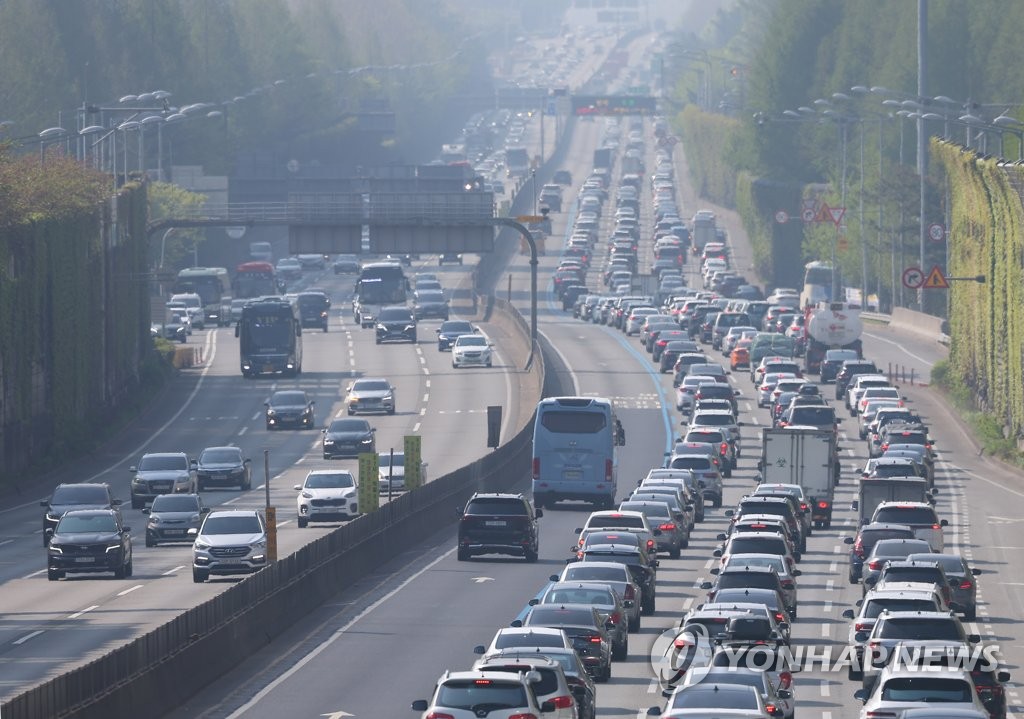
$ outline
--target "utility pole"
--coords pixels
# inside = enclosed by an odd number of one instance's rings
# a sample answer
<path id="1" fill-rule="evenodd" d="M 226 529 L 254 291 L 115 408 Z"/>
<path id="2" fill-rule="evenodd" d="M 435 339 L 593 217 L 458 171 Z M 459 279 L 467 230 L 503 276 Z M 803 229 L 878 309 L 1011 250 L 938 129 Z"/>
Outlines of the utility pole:
<path id="1" fill-rule="evenodd" d="M 926 249 L 926 173 L 927 169 L 926 152 L 925 121 L 920 111 L 916 120 L 917 126 L 917 169 L 919 176 L 919 267 L 923 268 L 927 266 L 925 257 Z M 926 95 L 927 56 L 926 50 L 927 34 L 927 0 L 918 0 L 918 67 L 917 90 L 919 101 L 923 101 Z M 918 289 L 918 296 L 919 310 L 924 311 L 924 289 Z"/>

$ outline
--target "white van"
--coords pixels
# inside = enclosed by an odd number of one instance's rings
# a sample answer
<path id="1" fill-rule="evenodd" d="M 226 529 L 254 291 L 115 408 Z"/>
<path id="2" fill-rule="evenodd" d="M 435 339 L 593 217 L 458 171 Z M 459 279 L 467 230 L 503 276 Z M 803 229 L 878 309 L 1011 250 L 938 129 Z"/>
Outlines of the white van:
<path id="1" fill-rule="evenodd" d="M 172 295 L 167 304 L 168 309 L 173 309 L 184 307 L 191 320 L 192 327 L 202 330 L 205 326 L 205 312 L 200 295 L 195 293 L 181 293 Z"/>

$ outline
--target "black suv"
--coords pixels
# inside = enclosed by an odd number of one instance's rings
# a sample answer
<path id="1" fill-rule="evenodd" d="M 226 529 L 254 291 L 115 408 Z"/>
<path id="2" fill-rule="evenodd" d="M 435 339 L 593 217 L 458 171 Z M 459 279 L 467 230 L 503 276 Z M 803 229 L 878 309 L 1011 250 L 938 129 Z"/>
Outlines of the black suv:
<path id="1" fill-rule="evenodd" d="M 43 540 L 44 546 L 48 545 L 51 537 L 61 517 L 67 512 L 72 510 L 99 509 L 114 509 L 121 504 L 121 500 L 113 498 L 110 487 L 105 483 L 80 483 L 76 484 L 61 484 L 56 487 L 50 499 L 41 501 L 40 505 L 46 509 L 43 519 Z M 116 511 L 120 520 L 120 510 Z"/>
<path id="2" fill-rule="evenodd" d="M 114 509 L 71 510 L 62 516 L 53 533 L 47 551 L 47 573 L 49 581 L 55 581 L 64 577 L 67 572 L 80 573 L 113 572 L 115 578 L 121 579 L 132 575 L 132 545 L 129 528 L 122 524 L 120 512 Z"/>
<path id="3" fill-rule="evenodd" d="M 330 300 L 325 293 L 310 291 L 298 293 L 297 301 L 302 327 L 320 327 L 324 332 L 328 332 L 328 312 L 330 305 Z"/>
<path id="4" fill-rule="evenodd" d="M 852 380 L 855 376 L 863 374 L 880 374 L 874 362 L 859 360 L 846 360 L 836 376 L 835 383 L 835 399 L 843 399 Z"/>
<path id="5" fill-rule="evenodd" d="M 376 344 L 380 344 L 385 341 L 396 340 L 404 340 L 417 343 L 417 329 L 416 320 L 413 313 L 407 306 L 393 306 L 381 309 L 376 320 Z"/>
<path id="6" fill-rule="evenodd" d="M 540 509 L 534 509 L 530 502 L 521 494 L 477 493 L 471 497 L 464 509 L 457 510 L 460 518 L 458 533 L 458 561 L 466 561 L 475 555 L 495 553 L 522 556 L 529 562 L 536 562 L 539 551 L 539 536 L 537 520 L 544 512 Z"/>
<path id="7" fill-rule="evenodd" d="M 798 551 L 806 552 L 806 537 L 802 523 L 798 515 L 798 506 L 791 497 L 754 495 L 750 495 L 742 498 L 734 515 L 737 519 L 745 515 L 776 515 L 784 519 L 792 536 L 799 542 Z"/>
<path id="8" fill-rule="evenodd" d="M 719 572 L 717 578 L 714 582 L 706 581 L 701 584 L 702 589 L 708 590 L 708 601 L 713 603 L 715 593 L 722 589 L 742 589 L 753 588 L 774 590 L 785 600 L 786 591 L 778 574 L 774 568 L 769 566 L 745 566 L 739 563 L 727 566 Z M 796 618 L 797 612 L 797 606 L 794 600 L 785 607 L 791 618 Z M 795 593 L 791 589 L 790 594 L 795 597 Z"/>

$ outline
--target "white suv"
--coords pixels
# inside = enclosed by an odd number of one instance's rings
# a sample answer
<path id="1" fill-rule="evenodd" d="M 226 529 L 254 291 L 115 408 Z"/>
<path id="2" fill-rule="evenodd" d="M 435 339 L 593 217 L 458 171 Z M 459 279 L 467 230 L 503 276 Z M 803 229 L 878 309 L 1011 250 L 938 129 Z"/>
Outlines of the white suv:
<path id="1" fill-rule="evenodd" d="M 358 500 L 356 483 L 351 472 L 347 470 L 326 469 L 309 471 L 303 484 L 293 486 L 299 494 L 296 499 L 297 509 L 297 523 L 300 528 L 307 527 L 309 522 L 333 521 L 352 519 L 360 514 Z"/>
<path id="2" fill-rule="evenodd" d="M 534 670 L 515 675 L 504 671 L 468 671 L 464 672 L 446 672 L 439 680 L 431 700 L 417 700 L 412 703 L 412 710 L 423 712 L 423 718 L 444 716 L 453 719 L 478 719 L 478 707 L 487 707 L 487 719 L 511 719 L 515 717 L 537 717 L 555 712 L 557 708 L 553 701 L 538 702 L 533 685 L 541 680 L 540 674 Z"/>
<path id="3" fill-rule="evenodd" d="M 209 513 L 198 530 L 189 528 L 188 537 L 194 538 L 193 553 L 193 580 L 198 583 L 204 582 L 212 575 L 234 575 L 255 573 L 267 565 L 267 544 L 266 523 L 262 513 L 256 510 L 217 510 Z"/>
<path id="4" fill-rule="evenodd" d="M 181 293 L 179 294 L 173 294 L 167 304 L 168 309 L 184 308 L 191 320 L 192 326 L 199 330 L 205 328 L 205 312 L 201 297 L 195 293 Z"/>

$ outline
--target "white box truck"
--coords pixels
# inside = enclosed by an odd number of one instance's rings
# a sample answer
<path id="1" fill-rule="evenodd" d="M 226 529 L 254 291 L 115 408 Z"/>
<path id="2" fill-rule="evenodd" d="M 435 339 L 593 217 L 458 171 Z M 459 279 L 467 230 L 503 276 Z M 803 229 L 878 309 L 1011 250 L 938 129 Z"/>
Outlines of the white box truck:
<path id="1" fill-rule="evenodd" d="M 762 450 L 759 464 L 760 482 L 794 484 L 801 486 L 812 512 L 812 525 L 818 528 L 829 528 L 832 518 L 834 487 L 838 484 L 839 472 L 837 442 L 835 432 L 811 427 L 789 427 L 762 430 Z"/>
<path id="2" fill-rule="evenodd" d="M 927 502 L 934 503 L 933 495 L 937 494 L 937 489 L 929 489 L 927 479 L 912 477 L 891 477 L 889 478 L 863 478 L 859 480 L 857 499 L 853 501 L 852 508 L 858 513 L 857 526 L 868 523 L 879 503 L 887 501 Z"/>

